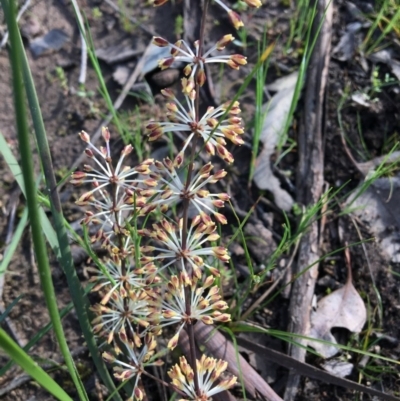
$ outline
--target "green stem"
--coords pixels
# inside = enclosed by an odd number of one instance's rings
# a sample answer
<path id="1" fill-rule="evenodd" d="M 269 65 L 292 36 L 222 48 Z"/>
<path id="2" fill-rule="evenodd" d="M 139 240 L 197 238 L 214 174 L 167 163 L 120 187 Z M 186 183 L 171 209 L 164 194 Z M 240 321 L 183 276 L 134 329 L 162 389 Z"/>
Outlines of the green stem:
<path id="1" fill-rule="evenodd" d="M 12 48 L 10 50 L 10 57 L 12 68 L 15 111 L 22 170 L 25 184 L 27 203 L 32 231 L 33 242 L 42 286 L 47 306 L 54 329 L 56 337 L 69 372 L 77 390 L 81 400 L 88 400 L 88 398 L 78 374 L 67 344 L 57 306 L 57 302 L 50 269 L 45 240 L 42 234 L 42 227 L 37 199 L 37 190 L 34 177 L 34 168 L 27 121 L 27 114 L 25 106 L 24 83 L 22 78 L 21 69 L 22 59 L 19 47 L 19 32 L 16 20 L 16 6 L 15 2 L 11 1 L 2 0 L 3 9 L 5 10 L 6 18 L 10 34 L 10 40 Z"/>
<path id="2" fill-rule="evenodd" d="M 10 37 L 13 48 L 20 50 L 11 53 L 17 53 L 19 59 L 18 70 L 23 70 L 24 86 L 26 90 L 38 147 L 46 181 L 46 192 L 50 199 L 50 206 L 55 227 L 60 252 L 59 261 L 65 273 L 78 318 L 85 340 L 94 363 L 99 374 L 103 382 L 111 393 L 116 388 L 101 357 L 90 325 L 88 314 L 89 303 L 84 293 L 76 273 L 70 249 L 68 237 L 58 192 L 48 143 L 40 106 L 31 74 L 29 66 L 17 26 L 17 30 L 14 38 Z M 9 9 L 7 0 L 1 0 L 4 10 Z M 115 400 L 121 401 L 121 397 L 116 393 Z M 17 122 L 22 120 L 18 117 Z M 22 162 L 25 158 L 22 155 Z M 19 111 L 19 106 L 15 109 Z M 42 234 L 39 235 L 42 239 Z"/>

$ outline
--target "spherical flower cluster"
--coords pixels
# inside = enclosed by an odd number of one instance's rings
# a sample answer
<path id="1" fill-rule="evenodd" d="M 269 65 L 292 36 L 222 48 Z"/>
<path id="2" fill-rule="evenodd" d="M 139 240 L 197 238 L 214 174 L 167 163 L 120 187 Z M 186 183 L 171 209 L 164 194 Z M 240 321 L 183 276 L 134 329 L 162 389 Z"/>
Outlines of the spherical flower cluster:
<path id="1" fill-rule="evenodd" d="M 213 257 L 227 263 L 230 258 L 226 249 L 220 246 L 208 247 L 201 247 L 206 242 L 212 242 L 218 240 L 219 236 L 216 232 L 216 227 L 215 223 L 211 222 L 207 215 L 201 214 L 193 219 L 187 234 L 186 244 L 183 243 L 182 228 L 183 219 L 180 219 L 178 227 L 170 223 L 165 219 L 159 224 L 153 224 L 153 230 L 145 229 L 141 230 L 140 234 L 147 236 L 160 243 L 162 247 L 154 246 L 145 246 L 141 247 L 141 253 L 145 254 L 150 253 L 154 256 L 142 256 L 140 260 L 147 268 L 151 268 L 155 261 L 163 262 L 159 269 L 164 269 L 170 265 L 177 264 L 181 272 L 187 272 L 186 263 L 192 268 L 194 276 L 200 278 L 202 273 L 201 269 L 205 267 L 214 275 L 219 275 L 218 270 L 207 263 L 204 259 L 206 257 Z"/>
<path id="2" fill-rule="evenodd" d="M 118 292 L 123 297 L 127 297 L 127 288 L 141 288 L 145 286 L 146 282 L 144 274 L 145 273 L 149 276 L 154 272 L 146 272 L 143 269 L 137 269 L 126 259 L 122 262 L 118 255 L 111 255 L 113 256 L 104 263 L 100 268 L 88 267 L 87 271 L 93 274 L 89 281 L 96 283 L 91 292 L 97 292 L 106 290 L 106 294 L 102 298 L 101 304 L 105 305 L 109 300 L 111 296 L 114 292 Z"/>
<path id="3" fill-rule="evenodd" d="M 170 122 L 150 122 L 146 127 L 149 133 L 149 140 L 153 141 L 157 139 L 167 132 L 185 131 L 190 133 L 182 149 L 178 155 L 178 159 L 177 164 L 180 165 L 183 160 L 183 154 L 189 144 L 195 135 L 199 136 L 203 139 L 205 150 L 211 155 L 217 154 L 226 162 L 231 164 L 234 160 L 232 155 L 226 148 L 226 138 L 236 145 L 244 144 L 241 136 L 244 132 L 241 123 L 241 118 L 237 116 L 240 113 L 239 102 L 226 102 L 216 108 L 212 107 L 208 108 L 204 115 L 198 118 L 196 111 L 194 100 L 196 96 L 196 90 L 187 88 L 192 86 L 185 77 L 182 81 L 183 92 L 187 101 L 188 110 L 180 103 L 171 90 L 167 89 L 163 90 L 162 94 L 171 101 L 166 105 L 168 110 L 167 117 Z"/>
<path id="4" fill-rule="evenodd" d="M 131 145 L 125 146 L 115 168 L 113 165 L 110 144 L 110 134 L 108 128 L 102 127 L 102 135 L 107 146 L 98 149 L 91 143 L 89 135 L 83 131 L 79 134 L 82 140 L 89 146 L 84 153 L 94 162 L 95 166 L 85 164 L 83 171 L 77 171 L 72 174 L 71 183 L 77 186 L 87 183 L 92 183 L 93 189 L 83 194 L 76 203 L 80 206 L 89 206 L 93 210 L 86 210 L 82 223 L 100 225 L 92 239 L 93 242 L 101 241 L 105 246 L 109 244 L 115 245 L 112 240 L 116 233 L 124 231 L 125 223 L 130 215 L 145 205 L 146 199 L 136 195 L 137 188 L 145 188 L 156 185 L 153 179 L 146 177 L 151 173 L 150 166 L 154 163 L 151 158 L 132 168 L 123 164 L 125 157 L 131 153 L 133 149 Z M 136 202 L 131 202 L 134 197 Z M 128 236 L 126 229 L 124 233 Z"/>
<path id="5" fill-rule="evenodd" d="M 212 324 L 215 322 L 226 322 L 230 321 L 230 314 L 220 312 L 228 308 L 227 303 L 221 299 L 218 286 L 213 286 L 215 278 L 209 275 L 204 281 L 199 283 L 197 278 L 190 279 L 187 274 L 181 272 L 179 276 L 172 276 L 167 285 L 165 294 L 161 297 L 157 294 L 154 298 L 153 302 L 155 307 L 155 311 L 151 317 L 152 321 L 155 326 L 160 328 L 175 324 L 179 325 L 176 333 L 168 343 L 168 349 L 174 349 L 178 342 L 180 332 L 187 323 L 193 323 L 199 320 L 206 324 Z M 188 293 L 185 289 L 190 288 L 189 299 L 186 298 Z M 191 310 L 188 312 L 187 300 Z"/>
<path id="6" fill-rule="evenodd" d="M 94 333 L 99 334 L 104 337 L 107 337 L 107 342 L 110 343 L 114 340 L 114 335 L 122 330 L 129 329 L 129 333 L 136 333 L 136 324 L 145 328 L 149 326 L 148 317 L 150 315 L 149 302 L 149 296 L 146 291 L 140 290 L 129 290 L 126 297 L 122 297 L 121 293 L 115 291 L 111 293 L 110 300 L 107 305 L 97 304 L 90 309 L 98 316 L 92 321 Z"/>
<path id="7" fill-rule="evenodd" d="M 206 184 L 214 184 L 226 176 L 226 170 L 221 170 L 211 175 L 213 165 L 210 163 L 205 164 L 193 177 L 187 189 L 186 184 L 182 181 L 180 172 L 176 171 L 175 164 L 168 157 L 161 162 L 159 161 L 154 162 L 155 171 L 149 174 L 153 178 L 159 183 L 159 187 L 140 191 L 140 195 L 150 199 L 142 210 L 145 213 L 159 206 L 162 212 L 166 212 L 170 205 L 176 204 L 185 199 L 190 201 L 199 213 L 205 212 L 213 214 L 217 221 L 222 224 L 226 224 L 226 218 L 214 209 L 223 207 L 225 202 L 230 199 L 229 195 L 225 193 L 211 193 L 206 188 Z M 210 202 L 213 207 L 209 206 Z"/>
<path id="8" fill-rule="evenodd" d="M 180 357 L 180 363 L 175 365 L 168 373 L 174 386 L 185 394 L 187 396 L 179 401 L 210 401 L 212 396 L 220 392 L 225 391 L 234 386 L 237 380 L 235 377 L 218 381 L 222 374 L 227 368 L 227 362 L 202 355 L 201 360 L 196 360 L 197 372 L 197 381 L 198 379 L 200 393 L 197 394 L 194 383 L 194 372 L 192 368 L 187 362 L 186 357 Z"/>
<path id="9" fill-rule="evenodd" d="M 189 82 L 196 81 L 199 86 L 201 86 L 205 83 L 206 77 L 204 69 L 204 64 L 217 63 L 225 63 L 230 67 L 237 70 L 242 66 L 247 64 L 246 57 L 239 54 L 211 56 L 211 54 L 216 51 L 222 51 L 226 46 L 228 44 L 234 40 L 233 36 L 229 34 L 224 36 L 213 46 L 201 56 L 199 53 L 199 41 L 194 42 L 194 52 L 184 40 L 180 40 L 173 44 L 160 37 L 153 37 L 153 44 L 160 47 L 169 47 L 171 55 L 170 57 L 159 60 L 159 68 L 164 69 L 168 68 L 176 61 L 184 62 L 187 63 L 183 73 L 188 77 Z"/>
<path id="10" fill-rule="evenodd" d="M 104 360 L 115 365 L 114 370 L 115 371 L 114 376 L 119 380 L 123 382 L 130 379 L 135 378 L 134 382 L 132 384 L 133 389 L 131 396 L 127 401 L 133 401 L 133 399 L 140 401 L 143 399 L 143 394 L 138 385 L 139 380 L 144 372 L 146 367 L 153 366 L 160 366 L 164 363 L 160 360 L 154 360 L 154 356 L 157 343 L 153 336 L 148 333 L 143 340 L 136 336 L 135 336 L 133 341 L 129 340 L 124 330 L 119 333 L 119 339 L 123 346 L 122 349 L 118 347 L 115 347 L 115 354 L 108 352 L 104 352 L 102 355 Z M 121 352 L 124 357 L 124 360 L 120 359 Z"/>

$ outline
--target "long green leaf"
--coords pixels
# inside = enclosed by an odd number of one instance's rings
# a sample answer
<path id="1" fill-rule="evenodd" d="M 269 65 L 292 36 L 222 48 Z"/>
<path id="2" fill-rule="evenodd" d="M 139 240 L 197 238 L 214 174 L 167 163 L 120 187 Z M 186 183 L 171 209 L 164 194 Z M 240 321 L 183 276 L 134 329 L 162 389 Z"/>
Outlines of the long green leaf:
<path id="1" fill-rule="evenodd" d="M 0 329 L 0 346 L 26 373 L 32 377 L 45 389 L 60 401 L 73 401 L 71 397 L 27 354 L 11 339 L 3 329 Z"/>
<path id="2" fill-rule="evenodd" d="M 4 274 L 12 258 L 21 238 L 28 220 L 28 210 L 26 207 L 18 224 L 17 228 L 13 234 L 13 237 L 7 249 L 3 259 L 0 265 L 0 275 Z"/>
<path id="3" fill-rule="evenodd" d="M 0 325 L 1 325 L 11 311 L 12 309 L 19 301 L 24 295 L 25 294 L 20 294 L 18 297 L 13 300 L 11 304 L 9 304 L 7 308 L 5 310 L 0 316 Z"/>
<path id="4" fill-rule="evenodd" d="M 37 194 L 37 190 L 34 177 L 34 169 L 33 158 L 29 135 L 27 114 L 26 110 L 24 84 L 21 71 L 23 47 L 16 19 L 16 3 L 13 1 L 1 0 L 8 27 L 10 34 L 10 57 L 13 81 L 13 90 L 17 131 L 22 170 L 24 181 L 34 248 L 39 270 L 41 283 L 50 317 L 53 323 L 55 333 L 59 346 L 67 367 L 81 400 L 89 400 L 79 376 L 67 344 L 57 307 L 57 303 L 49 262 L 46 246 L 42 233 L 42 225 L 40 215 L 38 209 Z"/>
<path id="5" fill-rule="evenodd" d="M 115 386 L 101 357 L 92 331 L 88 315 L 89 305 L 87 298 L 84 296 L 82 287 L 76 273 L 70 249 L 68 237 L 58 193 L 55 177 L 41 111 L 34 84 L 27 59 L 22 42 L 21 36 L 18 34 L 18 46 L 20 50 L 21 63 L 28 100 L 33 122 L 36 138 L 46 180 L 53 220 L 55 225 L 55 230 L 54 230 L 42 208 L 40 212 L 44 231 L 66 275 L 68 284 L 83 334 L 93 361 L 100 376 L 110 392 L 115 391 Z M 13 169 L 17 170 L 18 164 L 14 160 Z M 114 398 L 119 401 L 122 398 L 117 394 Z M 18 172 L 19 171 L 15 171 L 14 177 L 19 177 Z"/>

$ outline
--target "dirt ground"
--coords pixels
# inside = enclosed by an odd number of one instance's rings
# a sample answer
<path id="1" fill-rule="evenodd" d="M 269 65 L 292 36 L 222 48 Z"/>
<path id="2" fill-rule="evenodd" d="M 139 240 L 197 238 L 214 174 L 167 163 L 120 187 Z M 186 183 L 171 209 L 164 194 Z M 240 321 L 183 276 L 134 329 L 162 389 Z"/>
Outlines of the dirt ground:
<path id="1" fill-rule="evenodd" d="M 80 156 L 84 147 L 77 135 L 81 129 L 94 134 L 107 111 L 94 70 L 89 66 L 84 95 L 78 96 L 78 80 L 80 65 L 79 33 L 71 5 L 66 1 L 34 0 L 20 23 L 41 106 L 57 176 L 61 179 Z M 356 56 L 344 61 L 332 57 L 329 72 L 326 107 L 325 154 L 324 174 L 326 183 L 334 189 L 348 183 L 337 197 L 337 202 L 328 215 L 323 236 L 321 254 L 327 254 L 348 244 L 360 243 L 361 237 L 349 216 L 338 217 L 344 196 L 364 178 L 344 150 L 338 118 L 338 108 L 345 93 L 370 88 L 373 63 L 367 59 L 367 70 L 363 69 L 361 59 Z M 121 44 L 139 52 L 128 60 L 115 64 L 100 61 L 101 66 L 112 100 L 120 94 L 121 87 L 112 77 L 117 66 L 135 66 L 152 38 L 142 27 L 173 40 L 178 16 L 182 14 L 182 1 L 156 10 L 135 0 L 123 1 L 127 15 L 137 18 L 138 25 L 127 22 L 105 2 L 88 0 L 80 3 L 88 19 L 96 49 L 107 49 Z M 351 246 L 354 285 L 369 307 L 371 338 L 383 337 L 369 350 L 396 360 L 400 357 L 400 318 L 399 265 L 386 259 L 377 243 L 370 241 L 365 244 Z M 357 161 L 362 162 L 386 154 L 398 139 L 400 110 L 400 89 L 398 84 L 384 87 L 373 95 L 376 100 L 373 107 L 364 107 L 347 100 L 342 110 L 342 122 Z M 5 308 L 20 294 L 24 294 L 2 326 L 23 346 L 49 322 L 34 260 L 30 233 L 26 232 L 8 269 L 1 295 Z M 271 0 L 255 14 L 244 14 L 248 29 L 248 42 L 259 39 L 266 27 L 267 41 L 278 40 L 278 51 L 268 73 L 267 82 L 271 82 L 282 74 L 297 69 L 301 55 L 301 44 L 293 44 L 293 52 L 283 55 L 282 49 L 288 36 L 291 11 L 284 1 Z M 100 401 L 104 395 L 85 347 L 75 313 L 71 312 L 63 320 L 68 341 L 91 399 Z M 247 192 L 251 146 L 244 146 L 234 154 L 239 163 L 228 170 L 232 177 L 229 186 L 235 207 L 246 212 L 255 202 L 261 193 L 254 184 Z M 17 206 L 17 219 L 24 203 L 12 175 L 0 156 L 0 171 L 2 178 L 0 189 L 0 253 L 5 251 L 10 218 L 10 209 Z M 0 52 L 0 90 L 3 100 L 0 104 L 0 130 L 12 148 L 17 149 L 10 72 L 7 51 L 3 48 Z M 14 366 L 0 381 L 0 399 L 6 401 L 32 400 L 44 401 L 53 399 L 28 380 L 13 387 L 13 380 L 23 378 L 22 371 Z M 303 377 L 297 401 L 366 400 L 370 397 Z M 42 362 L 67 391 L 73 388 L 63 368 L 53 335 L 50 331 L 31 349 L 30 354 Z M 377 370 L 370 377 L 362 376 L 355 369 L 349 378 L 394 395 L 400 396 L 399 367 L 381 362 L 370 363 Z M 346 271 L 343 253 L 337 253 L 321 262 L 319 277 L 330 279 L 318 282 L 315 294 L 319 297 L 345 283 Z M 272 196 L 267 193 L 257 207 L 252 220 L 268 227 L 274 241 L 280 241 L 284 214 L 274 205 Z M 286 330 L 288 301 L 283 292 L 255 317 L 258 323 L 275 329 Z M 60 49 L 48 51 L 35 59 L 28 45 L 34 38 L 45 34 L 53 29 L 60 29 L 69 37 Z M 278 168 L 283 187 L 296 197 L 295 176 L 297 155 L 295 147 L 282 161 Z M 337 45 L 348 23 L 353 21 L 345 0 L 334 1 L 333 48 Z M 212 70 L 217 93 L 231 97 L 250 69 L 245 68 L 221 82 L 217 79 L 218 70 Z M 155 105 L 151 106 L 129 95 L 120 110 L 128 112 L 139 106 L 142 120 L 132 119 L 133 130 L 144 123 L 151 112 L 159 112 L 158 97 Z M 213 5 L 214 21 L 209 21 L 208 41 L 216 40 L 224 33 L 234 32 L 224 14 Z M 62 271 L 54 260 L 53 276 L 60 309 L 71 301 Z M 73 204 L 78 194 L 67 184 L 61 192 L 67 218 L 73 223 L 79 221 L 79 209 Z M 256 110 L 251 85 L 241 100 L 244 120 L 251 121 Z M 275 366 L 270 385 L 281 393 L 287 371 Z M 246 281 L 246 261 L 239 249 L 236 253 L 231 249 L 235 263 L 242 267 L 237 270 L 239 281 Z M 256 60 L 256 48 L 239 49 L 248 57 L 250 67 Z M 375 2 L 359 0 L 353 3 L 366 12 Z M 301 111 L 301 100 L 290 135 L 296 141 L 296 127 Z M 368 226 L 360 223 L 362 239 L 372 238 Z M 400 60 L 400 47 L 398 38 L 389 44 Z M 77 267 L 82 282 L 88 280 L 83 268 L 85 257 Z M 255 264 L 261 266 L 263 257 L 251 249 Z M 391 73 L 386 65 L 378 63 L 380 76 Z M 157 76 L 150 79 L 153 90 L 161 89 Z M 382 322 L 376 317 L 379 302 L 382 306 Z M 287 217 L 295 225 L 297 217 L 291 211 Z M 380 302 L 372 285 L 371 274 L 381 298 Z M 317 365 L 322 362 L 311 356 L 307 361 Z M 0 368 L 8 360 L 0 353 Z M 350 345 L 352 341 L 348 333 L 341 333 Z M 400 228 L 395 220 L 391 229 L 397 232 Z M 251 133 L 245 135 L 246 143 L 251 143 Z M 280 342 L 276 349 L 285 350 L 286 345 Z M 355 364 L 362 357 L 351 355 Z M 122 141 L 114 145 L 122 147 Z"/>

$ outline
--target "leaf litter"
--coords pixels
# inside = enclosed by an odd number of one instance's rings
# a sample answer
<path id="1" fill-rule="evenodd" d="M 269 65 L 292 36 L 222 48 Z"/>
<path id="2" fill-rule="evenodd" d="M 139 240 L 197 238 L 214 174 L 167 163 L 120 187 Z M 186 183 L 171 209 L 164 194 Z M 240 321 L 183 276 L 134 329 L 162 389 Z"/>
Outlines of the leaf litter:
<path id="1" fill-rule="evenodd" d="M 285 211 L 290 211 L 294 203 L 292 196 L 285 190 L 281 186 L 279 179 L 273 173 L 271 166 L 271 158 L 282 137 L 286 124 L 295 91 L 296 84 L 298 76 L 298 71 L 281 78 L 266 87 L 269 90 L 277 92 L 263 107 L 263 114 L 266 115 L 263 125 L 260 140 L 263 144 L 263 149 L 256 160 L 254 180 L 259 189 L 268 190 L 274 195 L 275 204 L 281 209 Z"/>
<path id="2" fill-rule="evenodd" d="M 329 344 L 308 340 L 307 344 L 320 354 L 323 358 L 329 358 L 335 355 L 339 352 L 339 348 L 335 346 L 337 342 L 331 331 L 335 327 L 347 328 L 351 333 L 360 333 L 366 321 L 367 314 L 365 304 L 353 285 L 348 253 L 348 249 L 346 255 L 348 270 L 348 274 L 346 282 L 344 286 L 326 296 L 319 300 L 316 310 L 311 312 L 311 327 L 309 337 L 320 340 L 326 341 L 333 344 Z"/>

